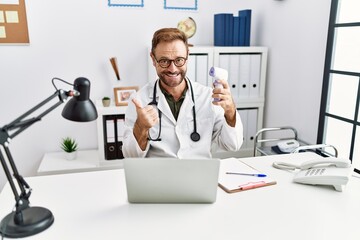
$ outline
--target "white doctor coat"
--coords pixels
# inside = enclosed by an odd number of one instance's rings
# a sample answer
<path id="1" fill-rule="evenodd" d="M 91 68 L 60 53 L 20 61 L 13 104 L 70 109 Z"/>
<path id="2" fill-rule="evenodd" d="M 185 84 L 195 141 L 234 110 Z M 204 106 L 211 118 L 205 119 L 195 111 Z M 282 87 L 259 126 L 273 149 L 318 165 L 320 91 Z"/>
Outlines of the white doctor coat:
<path id="1" fill-rule="evenodd" d="M 146 148 L 143 152 L 138 145 L 133 133 L 133 127 L 137 117 L 135 105 L 130 100 L 125 116 L 125 126 L 123 144 L 123 153 L 125 157 L 159 157 L 190 158 L 211 158 L 211 148 L 213 143 L 217 144 L 220 149 L 231 151 L 239 151 L 243 141 L 243 128 L 239 113 L 236 113 L 236 127 L 229 126 L 225 120 L 223 107 L 212 105 L 212 89 L 195 82 L 191 82 L 194 91 L 197 131 L 200 135 L 200 140 L 197 142 L 192 141 L 190 137 L 194 130 L 194 123 L 192 109 L 194 104 L 191 95 L 191 89 L 189 86 L 179 113 L 177 121 L 175 119 L 168 104 L 164 95 L 160 89 L 159 84 L 156 84 L 157 89 L 156 96 L 158 104 L 157 107 L 162 112 L 161 127 L 161 141 L 149 141 Z M 155 81 L 151 81 L 143 87 L 135 94 L 131 97 L 138 99 L 144 107 L 152 101 Z M 159 131 L 160 121 L 150 129 L 150 134 L 152 138 L 157 138 Z"/>

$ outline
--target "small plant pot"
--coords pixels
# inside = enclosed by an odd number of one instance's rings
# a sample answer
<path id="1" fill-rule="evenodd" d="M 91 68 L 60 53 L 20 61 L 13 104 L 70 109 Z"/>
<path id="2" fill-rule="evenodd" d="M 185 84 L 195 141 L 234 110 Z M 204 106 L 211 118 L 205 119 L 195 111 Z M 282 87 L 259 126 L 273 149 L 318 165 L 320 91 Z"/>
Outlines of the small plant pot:
<path id="1" fill-rule="evenodd" d="M 75 152 L 65 152 L 65 158 L 68 160 L 75 160 L 77 157 L 77 151 L 73 151 Z"/>
<path id="2" fill-rule="evenodd" d="M 102 100 L 102 103 L 104 107 L 109 107 L 111 102 L 111 100 Z"/>

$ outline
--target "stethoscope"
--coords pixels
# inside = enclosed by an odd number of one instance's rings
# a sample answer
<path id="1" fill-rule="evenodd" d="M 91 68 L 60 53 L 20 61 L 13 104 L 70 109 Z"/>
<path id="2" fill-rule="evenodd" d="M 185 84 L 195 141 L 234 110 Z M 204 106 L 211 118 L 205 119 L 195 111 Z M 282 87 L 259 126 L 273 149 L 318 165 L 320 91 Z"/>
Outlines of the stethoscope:
<path id="1" fill-rule="evenodd" d="M 190 81 L 186 81 L 188 82 L 190 87 L 192 100 L 193 102 L 193 106 L 192 110 L 193 114 L 194 130 L 190 135 L 191 140 L 195 142 L 199 141 L 200 139 L 200 135 L 197 131 L 196 117 L 195 106 L 194 94 L 191 82 Z M 150 131 L 148 134 L 148 140 L 155 141 L 161 141 L 161 126 L 162 112 L 161 112 L 158 107 L 159 125 L 159 132 L 157 138 L 152 138 L 150 135 Z M 147 105 L 155 105 L 157 108 L 158 102 L 156 101 L 157 85 L 158 81 L 159 83 L 159 79 L 155 82 L 154 86 L 153 95 L 152 101 Z"/>

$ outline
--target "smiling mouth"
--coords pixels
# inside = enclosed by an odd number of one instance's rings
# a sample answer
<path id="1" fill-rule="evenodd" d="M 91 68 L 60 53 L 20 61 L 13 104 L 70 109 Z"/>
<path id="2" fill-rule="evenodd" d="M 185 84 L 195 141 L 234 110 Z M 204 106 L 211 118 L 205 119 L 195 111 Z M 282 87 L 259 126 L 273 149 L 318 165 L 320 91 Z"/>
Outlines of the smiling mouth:
<path id="1" fill-rule="evenodd" d="M 165 75 L 172 78 L 176 77 L 180 75 L 180 73 L 172 73 L 169 72 L 165 73 Z"/>

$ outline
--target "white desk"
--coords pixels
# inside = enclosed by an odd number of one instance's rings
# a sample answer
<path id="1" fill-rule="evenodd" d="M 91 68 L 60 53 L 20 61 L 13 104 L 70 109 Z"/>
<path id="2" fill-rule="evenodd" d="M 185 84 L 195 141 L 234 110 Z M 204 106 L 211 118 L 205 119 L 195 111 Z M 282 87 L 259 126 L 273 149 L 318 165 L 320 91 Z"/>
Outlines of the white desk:
<path id="1" fill-rule="evenodd" d="M 25 239 L 117 239 L 131 240 L 135 239 L 180 240 L 191 239 L 221 240 L 257 239 L 296 240 L 355 240 L 359 240 L 360 192 L 360 179 L 352 177 L 344 192 L 337 192 L 331 187 L 321 187 L 292 183 L 292 173 L 272 168 L 271 163 L 276 160 L 292 158 L 296 161 L 314 158 L 314 153 L 301 153 L 291 155 L 278 155 L 243 159 L 248 163 L 271 176 L 277 181 L 276 185 L 246 191 L 232 194 L 228 194 L 219 188 L 216 203 L 212 204 L 128 204 L 123 171 L 122 169 L 59 175 L 30 177 L 26 179 L 34 190 L 30 199 L 33 206 L 42 206 L 50 209 L 55 217 L 55 222 L 50 228 L 41 233 Z M 1 219 L 13 209 L 14 202 L 10 187 L 6 184 L 0 196 L 0 215 Z"/>

